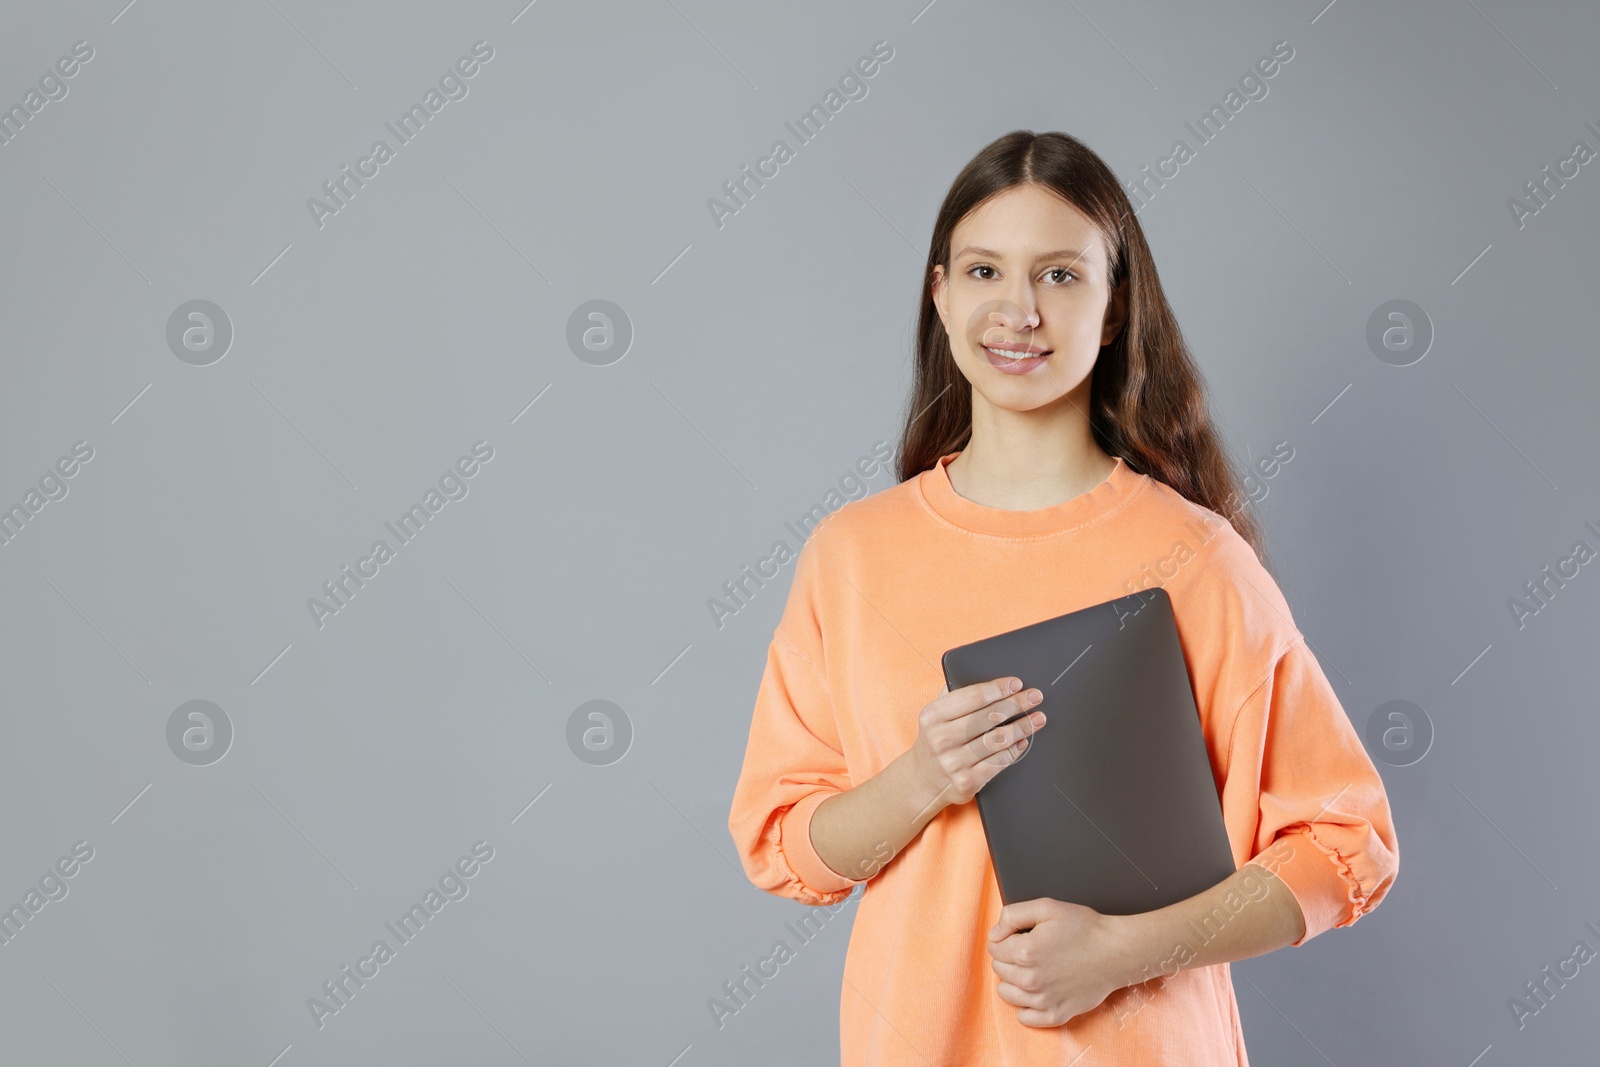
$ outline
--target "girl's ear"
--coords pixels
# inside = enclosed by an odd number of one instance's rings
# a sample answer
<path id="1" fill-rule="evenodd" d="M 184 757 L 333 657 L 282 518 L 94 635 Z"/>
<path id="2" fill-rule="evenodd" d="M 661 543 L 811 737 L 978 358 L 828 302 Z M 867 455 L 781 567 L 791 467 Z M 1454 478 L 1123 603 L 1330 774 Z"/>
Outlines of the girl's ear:
<path id="1" fill-rule="evenodd" d="M 1118 335 L 1126 323 L 1128 310 L 1128 291 L 1129 287 L 1127 279 L 1123 279 L 1111 292 L 1105 312 L 1101 343 L 1102 347 L 1111 343 Z"/>
<path id="2" fill-rule="evenodd" d="M 933 269 L 932 298 L 942 323 L 948 334 L 947 291 L 942 264 L 936 264 Z"/>

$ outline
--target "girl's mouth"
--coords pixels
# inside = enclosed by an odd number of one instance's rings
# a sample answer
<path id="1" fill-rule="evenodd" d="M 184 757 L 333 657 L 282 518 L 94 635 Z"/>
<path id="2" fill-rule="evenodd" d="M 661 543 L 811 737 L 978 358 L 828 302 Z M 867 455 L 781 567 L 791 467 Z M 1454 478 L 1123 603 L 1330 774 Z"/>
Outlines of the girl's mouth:
<path id="1" fill-rule="evenodd" d="M 992 348 L 988 346 L 980 346 L 990 364 L 1005 373 L 1014 374 L 1025 374 L 1045 364 L 1050 354 L 1046 351 L 1021 358 L 1013 358 L 1020 353 L 1001 348 Z"/>

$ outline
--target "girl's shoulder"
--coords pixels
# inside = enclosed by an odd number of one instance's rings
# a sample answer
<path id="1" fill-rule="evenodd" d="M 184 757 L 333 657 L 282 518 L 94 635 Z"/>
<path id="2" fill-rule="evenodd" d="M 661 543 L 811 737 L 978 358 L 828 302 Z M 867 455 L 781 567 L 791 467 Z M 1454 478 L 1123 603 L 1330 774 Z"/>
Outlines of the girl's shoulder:
<path id="1" fill-rule="evenodd" d="M 1228 517 L 1185 498 L 1165 484 L 1152 478 L 1139 515 L 1129 517 L 1160 533 L 1149 539 L 1151 560 L 1137 569 L 1145 581 L 1136 581 L 1130 592 L 1158 583 L 1172 599 L 1175 613 L 1219 626 L 1257 646 L 1282 651 L 1302 639 L 1283 591 L 1249 542 L 1234 528 Z"/>

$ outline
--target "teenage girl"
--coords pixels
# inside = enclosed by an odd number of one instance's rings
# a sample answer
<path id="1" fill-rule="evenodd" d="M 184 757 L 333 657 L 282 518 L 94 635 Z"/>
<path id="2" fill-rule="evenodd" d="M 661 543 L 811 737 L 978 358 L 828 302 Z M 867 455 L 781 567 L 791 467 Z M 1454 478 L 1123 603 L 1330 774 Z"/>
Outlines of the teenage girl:
<path id="1" fill-rule="evenodd" d="M 898 450 L 898 485 L 839 508 L 808 535 L 769 651 L 728 823 L 747 875 L 760 889 L 811 905 L 837 908 L 862 883 L 839 1000 L 842 1067 L 1102 1064 L 1236 1066 L 1248 1063 L 1228 964 L 1349 925 L 1376 906 L 1396 879 L 1399 847 L 1383 783 L 1262 560 L 1262 537 L 1208 414 L 1204 395 L 1134 211 L 1112 171 L 1086 146 L 1065 134 L 1015 131 L 986 146 L 956 177 L 934 222 L 920 309 L 914 385 Z M 1238 871 L 1208 891 L 1155 912 L 1117 917 L 1051 898 L 1002 905 L 973 796 L 1023 752 L 1031 735 L 1072 710 L 1009 677 L 946 692 L 939 658 L 948 648 L 1133 593 L 1158 581 L 1170 597 Z"/>

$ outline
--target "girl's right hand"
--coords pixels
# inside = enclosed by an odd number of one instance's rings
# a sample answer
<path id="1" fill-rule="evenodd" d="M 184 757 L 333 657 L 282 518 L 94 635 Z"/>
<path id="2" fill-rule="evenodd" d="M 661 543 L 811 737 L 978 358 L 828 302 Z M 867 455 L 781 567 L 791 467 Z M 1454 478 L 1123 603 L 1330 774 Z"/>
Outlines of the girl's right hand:
<path id="1" fill-rule="evenodd" d="M 1045 713 L 1038 711 L 1005 725 L 999 724 L 1037 705 L 1043 699 L 1039 689 L 1022 690 L 1020 678 L 1006 677 L 963 687 L 951 692 L 946 688 L 918 714 L 919 731 L 909 753 L 922 779 L 937 791 L 941 806 L 969 802 L 985 784 L 1018 759 L 1029 743 L 1028 738 L 1045 724 Z"/>

